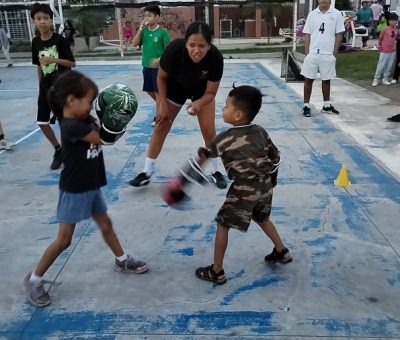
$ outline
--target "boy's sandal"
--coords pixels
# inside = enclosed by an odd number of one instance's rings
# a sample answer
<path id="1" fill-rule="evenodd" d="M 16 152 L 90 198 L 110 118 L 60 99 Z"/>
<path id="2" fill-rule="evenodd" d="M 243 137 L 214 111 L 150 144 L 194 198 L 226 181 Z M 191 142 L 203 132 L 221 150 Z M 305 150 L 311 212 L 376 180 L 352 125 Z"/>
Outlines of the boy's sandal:
<path id="1" fill-rule="evenodd" d="M 196 269 L 195 273 L 198 278 L 206 281 L 210 281 L 215 283 L 216 284 L 221 285 L 225 283 L 226 283 L 227 279 L 225 275 L 223 268 L 220 272 L 216 273 L 215 272 L 213 268 L 213 263 L 212 265 L 205 267 L 200 267 Z"/>

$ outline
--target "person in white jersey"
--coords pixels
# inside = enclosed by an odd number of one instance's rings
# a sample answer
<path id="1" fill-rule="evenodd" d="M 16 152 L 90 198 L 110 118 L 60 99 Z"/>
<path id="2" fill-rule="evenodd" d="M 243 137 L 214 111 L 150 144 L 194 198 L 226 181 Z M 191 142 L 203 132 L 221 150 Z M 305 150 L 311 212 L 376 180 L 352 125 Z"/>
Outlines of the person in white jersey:
<path id="1" fill-rule="evenodd" d="M 304 35 L 305 55 L 301 73 L 305 77 L 304 86 L 304 99 L 303 116 L 307 117 L 311 116 L 310 100 L 313 83 L 319 72 L 322 83 L 322 91 L 324 103 L 321 112 L 339 114 L 339 111 L 334 108 L 330 101 L 330 80 L 336 76 L 336 58 L 342 39 L 343 32 L 345 31 L 343 18 L 340 12 L 330 5 L 330 0 L 318 0 L 319 6 L 308 15 L 303 31 Z"/>

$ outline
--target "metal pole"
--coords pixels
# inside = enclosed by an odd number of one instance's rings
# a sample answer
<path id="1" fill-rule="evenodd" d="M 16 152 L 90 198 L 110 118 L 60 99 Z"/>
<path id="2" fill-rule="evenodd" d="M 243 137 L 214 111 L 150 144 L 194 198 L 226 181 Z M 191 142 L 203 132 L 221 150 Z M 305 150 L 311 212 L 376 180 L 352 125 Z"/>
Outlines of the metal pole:
<path id="1" fill-rule="evenodd" d="M 123 43 L 122 32 L 121 12 L 121 9 L 116 7 L 115 10 L 115 14 L 117 21 L 118 25 L 118 29 L 119 45 L 121 57 L 124 57 Z"/>
<path id="2" fill-rule="evenodd" d="M 298 14 L 297 16 L 298 8 L 298 0 L 294 0 L 293 18 L 293 52 L 295 52 L 297 47 L 297 37 L 296 26 L 297 20 Z"/>

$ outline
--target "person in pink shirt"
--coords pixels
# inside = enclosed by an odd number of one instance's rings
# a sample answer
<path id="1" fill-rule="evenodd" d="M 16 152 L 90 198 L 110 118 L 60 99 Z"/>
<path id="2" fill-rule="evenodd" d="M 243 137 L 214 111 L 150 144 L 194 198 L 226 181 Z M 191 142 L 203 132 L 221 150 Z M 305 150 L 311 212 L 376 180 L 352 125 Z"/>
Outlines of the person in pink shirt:
<path id="1" fill-rule="evenodd" d="M 398 17 L 397 13 L 391 13 L 389 17 L 389 26 L 384 29 L 381 33 L 379 37 L 379 46 L 380 54 L 379 59 L 373 81 L 372 86 L 377 86 L 383 77 L 382 84 L 386 85 L 390 85 L 392 83 L 387 79 L 390 75 L 396 56 L 397 25 Z"/>
<path id="2" fill-rule="evenodd" d="M 131 43 L 132 45 L 133 37 L 133 29 L 130 21 L 126 21 L 125 25 L 123 29 L 123 38 L 124 40 L 125 48 L 126 50 Z"/>

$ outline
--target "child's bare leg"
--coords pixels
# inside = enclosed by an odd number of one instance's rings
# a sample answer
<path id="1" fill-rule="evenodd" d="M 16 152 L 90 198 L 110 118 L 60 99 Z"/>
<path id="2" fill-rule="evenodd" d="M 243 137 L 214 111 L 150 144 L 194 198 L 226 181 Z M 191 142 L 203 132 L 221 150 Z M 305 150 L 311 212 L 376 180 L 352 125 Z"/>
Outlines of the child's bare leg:
<path id="1" fill-rule="evenodd" d="M 228 236 L 229 228 L 225 227 L 220 224 L 217 225 L 217 230 L 215 238 L 214 251 L 214 263 L 213 268 L 215 273 L 216 273 L 220 272 L 223 268 L 223 262 L 228 243 Z"/>
<path id="2" fill-rule="evenodd" d="M 92 216 L 95 221 L 99 227 L 102 233 L 103 238 L 106 243 L 112 251 L 116 257 L 121 257 L 124 253 L 118 238 L 114 231 L 112 226 L 112 222 L 108 214 L 96 214 Z"/>
<path id="3" fill-rule="evenodd" d="M 270 238 L 278 252 L 282 252 L 282 251 L 285 247 L 283 244 L 278 232 L 277 231 L 273 223 L 269 218 L 268 220 L 263 222 L 264 223 L 259 224 L 262 229 L 266 235 Z"/>
<path id="4" fill-rule="evenodd" d="M 45 251 L 40 260 L 34 272 L 35 275 L 42 277 L 57 258 L 64 250 L 68 248 L 71 242 L 75 227 L 75 224 L 61 223 L 59 227 L 59 231 L 56 240 L 51 243 Z"/>

